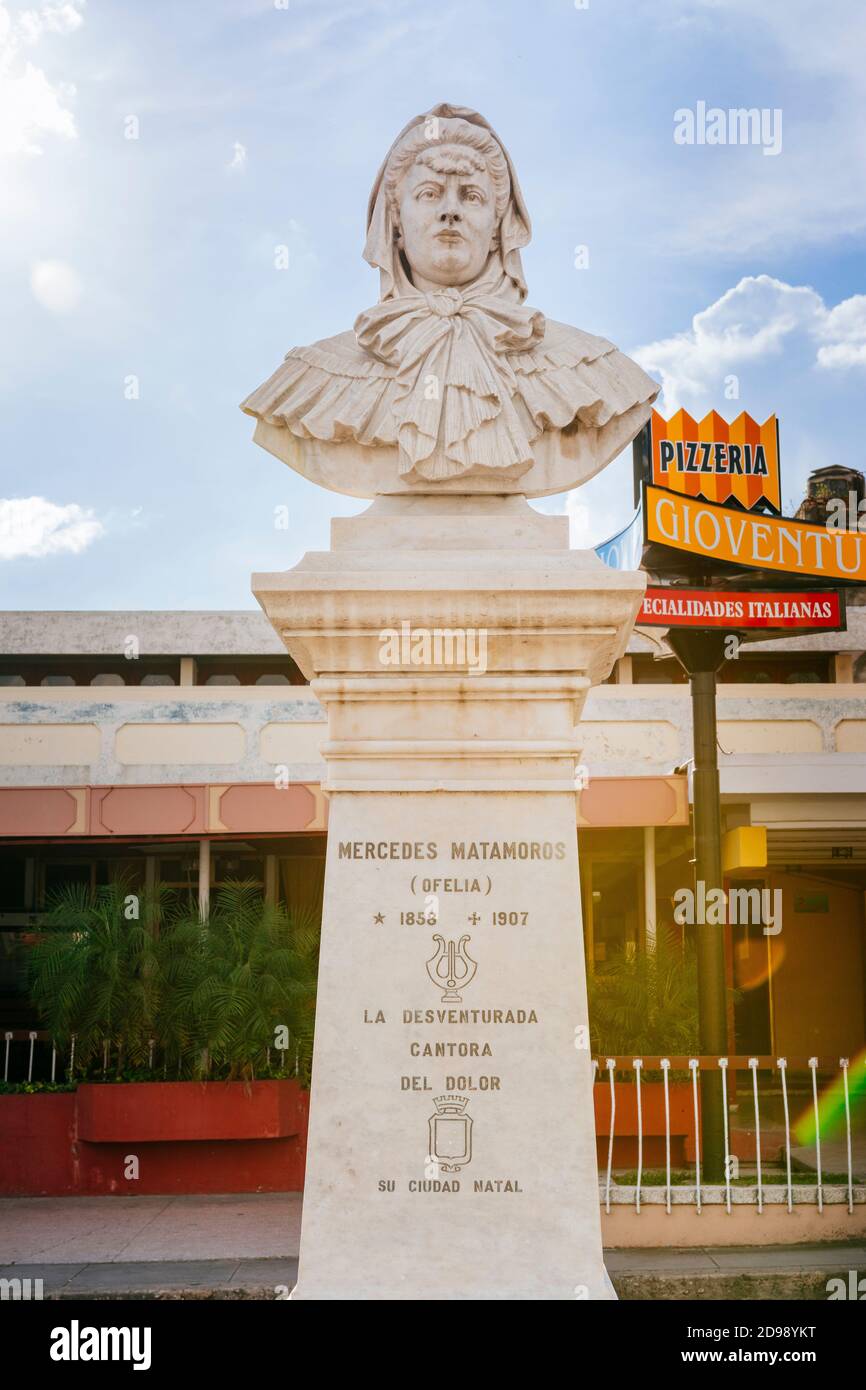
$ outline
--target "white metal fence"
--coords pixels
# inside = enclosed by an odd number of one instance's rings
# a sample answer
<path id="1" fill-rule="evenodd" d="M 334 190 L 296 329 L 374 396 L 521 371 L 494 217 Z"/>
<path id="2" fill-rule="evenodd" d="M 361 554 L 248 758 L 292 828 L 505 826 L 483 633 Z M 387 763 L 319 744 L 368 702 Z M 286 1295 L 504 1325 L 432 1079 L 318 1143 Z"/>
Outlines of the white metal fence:
<path id="1" fill-rule="evenodd" d="M 600 1184 L 600 1194 L 607 1213 L 613 1205 L 633 1204 L 639 1214 L 642 1204 L 664 1204 L 670 1214 L 674 1205 L 693 1204 L 698 1212 L 706 1205 L 723 1203 L 730 1214 L 734 1205 L 754 1204 L 760 1213 L 766 1204 L 784 1203 L 790 1213 L 796 1204 L 813 1203 L 822 1212 L 825 1204 L 846 1203 L 849 1212 L 866 1199 L 862 1173 L 855 1174 L 851 1097 L 851 1060 L 845 1056 L 831 1063 L 820 1059 L 761 1056 L 718 1056 L 640 1057 L 620 1056 L 593 1060 L 594 1084 L 608 1087 L 610 1116 L 607 1138 L 607 1168 Z M 703 1183 L 701 1169 L 701 1076 L 713 1072 L 720 1077 L 725 1160 L 723 1183 Z M 739 1186 L 735 1175 L 740 1161 L 731 1154 L 731 1074 L 742 1070 L 751 1075 L 750 1095 L 753 1107 L 755 1182 Z M 665 1183 L 661 1186 L 644 1185 L 645 1083 L 641 1076 L 648 1071 L 661 1072 L 664 1106 Z M 690 1136 L 694 1146 L 693 1181 L 672 1180 L 671 1071 L 689 1075 L 693 1116 Z M 767 1179 L 761 1137 L 761 1093 L 759 1073 L 771 1073 L 778 1086 L 772 1089 L 781 1101 L 784 1133 L 784 1181 Z M 806 1169 L 795 1173 L 792 1157 L 791 1072 L 807 1077 L 814 1123 L 815 1177 Z M 615 1139 L 627 1137 L 617 1131 L 617 1079 L 633 1084 L 637 1119 L 636 1146 L 638 1151 L 634 1183 L 617 1182 L 613 1164 Z M 835 1089 L 844 1120 L 846 1182 L 825 1183 L 822 1156 L 822 1124 L 826 1129 L 828 1118 L 822 1113 L 821 1092 L 826 1097 Z M 866 1078 L 866 1055 L 856 1059 L 855 1093 L 863 1091 Z M 866 1128 L 862 1129 L 862 1143 L 866 1149 Z M 765 1087 L 765 1110 L 769 1098 Z"/>
<path id="2" fill-rule="evenodd" d="M 663 1204 L 669 1214 L 674 1206 L 693 1205 L 699 1213 L 704 1205 L 724 1204 L 729 1214 L 735 1205 L 754 1204 L 760 1213 L 766 1204 L 785 1204 L 789 1212 L 807 1202 L 819 1208 L 846 1202 L 849 1213 L 866 1200 L 866 1120 L 860 1115 L 859 1144 L 864 1152 L 855 1172 L 851 1095 L 866 1097 L 866 1054 L 852 1062 L 845 1056 L 832 1063 L 815 1057 L 729 1056 L 618 1056 L 592 1060 L 594 1084 L 606 1089 L 610 1115 L 606 1134 L 598 1133 L 599 1146 L 606 1145 L 606 1164 L 600 1164 L 600 1197 L 608 1213 L 612 1206 L 633 1205 L 639 1214 L 642 1206 Z M 3 1034 L 3 1079 L 5 1083 L 66 1080 L 74 1068 L 74 1039 L 70 1054 L 62 1059 L 45 1032 L 34 1030 L 6 1030 Z M 721 1080 L 721 1110 L 726 1158 L 723 1183 L 708 1183 L 701 1178 L 701 1076 L 714 1072 Z M 730 1154 L 732 1134 L 730 1110 L 737 1090 L 733 1077 L 738 1072 L 749 1074 L 754 1132 L 754 1183 L 740 1184 L 735 1175 L 738 1161 Z M 646 1072 L 661 1073 L 664 1115 L 664 1183 L 645 1184 Z M 671 1073 L 688 1076 L 691 1095 L 690 1138 L 695 1149 L 688 1182 L 672 1167 Z M 827 1115 L 822 1113 L 821 1096 L 835 1091 L 835 1110 L 844 1115 L 845 1182 L 826 1183 L 821 1129 L 827 1127 Z M 810 1094 L 814 1126 L 814 1169 L 794 1171 L 791 1108 L 792 1084 L 797 1095 Z M 771 1097 L 782 1104 L 784 1175 L 767 1174 L 767 1160 L 762 1151 L 762 1096 L 759 1075 L 774 1079 L 770 1091 L 765 1080 L 763 1099 L 765 1114 Z M 637 1132 L 617 1130 L 617 1088 L 625 1082 L 634 1088 Z M 614 1167 L 615 1140 L 636 1140 L 636 1171 L 634 1183 L 621 1180 Z M 792 1081 L 792 1074 L 803 1078 L 798 1088 Z"/>

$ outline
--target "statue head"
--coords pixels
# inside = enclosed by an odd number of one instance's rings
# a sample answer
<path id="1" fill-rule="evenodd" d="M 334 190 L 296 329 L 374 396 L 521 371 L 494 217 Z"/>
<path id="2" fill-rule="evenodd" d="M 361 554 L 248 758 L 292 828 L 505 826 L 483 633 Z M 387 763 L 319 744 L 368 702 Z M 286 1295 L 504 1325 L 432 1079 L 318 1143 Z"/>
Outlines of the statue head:
<path id="1" fill-rule="evenodd" d="M 526 291 L 518 249 L 530 240 L 529 220 L 511 163 L 499 139 L 480 115 L 467 109 L 443 104 L 411 122 L 395 141 L 379 173 L 370 200 L 365 258 L 381 270 L 381 300 L 412 291 L 464 286 L 478 279 L 490 265 L 510 296 L 522 299 Z"/>

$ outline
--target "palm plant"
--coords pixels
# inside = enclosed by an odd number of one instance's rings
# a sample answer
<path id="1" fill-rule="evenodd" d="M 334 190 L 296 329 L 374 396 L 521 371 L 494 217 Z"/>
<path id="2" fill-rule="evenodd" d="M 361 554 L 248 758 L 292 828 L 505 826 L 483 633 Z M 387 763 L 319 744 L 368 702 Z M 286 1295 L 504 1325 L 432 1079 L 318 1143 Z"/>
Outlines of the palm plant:
<path id="1" fill-rule="evenodd" d="M 596 1056 L 694 1054 L 699 1046 L 697 965 L 694 947 L 689 943 L 682 945 L 671 941 L 666 933 L 660 931 L 654 951 L 629 954 L 623 951 L 612 958 L 603 970 L 589 977 L 588 985 L 591 1047 Z"/>
<path id="2" fill-rule="evenodd" d="M 67 1055 L 75 1038 L 75 1070 L 84 1073 L 116 1046 L 118 1074 L 125 1063 L 168 1077 L 252 1078 L 281 1070 L 310 1083 L 318 953 L 318 914 L 314 906 L 290 910 L 263 902 L 260 885 L 234 882 L 215 893 L 207 922 L 187 900 L 162 889 L 151 895 L 134 895 L 123 881 L 91 892 L 79 886 L 64 889 L 51 903 L 29 957 L 30 994 L 57 1049 Z"/>
<path id="3" fill-rule="evenodd" d="M 134 894 L 124 880 L 91 891 L 79 885 L 66 887 L 52 898 L 28 958 L 30 993 L 56 1048 L 66 1054 L 75 1038 L 75 1063 L 83 1068 L 115 1041 L 128 1061 L 142 1063 L 147 1056 L 159 1012 L 160 985 L 154 954 L 153 922 L 159 911 L 164 894 Z"/>
<path id="4" fill-rule="evenodd" d="M 166 1005 L 161 1020 L 161 1035 L 170 1065 L 205 1076 L 219 1074 L 231 1079 L 256 1077 L 279 1059 L 306 1085 L 311 1067 L 319 936 L 315 909 L 289 909 L 263 901 L 259 885 L 237 881 L 223 886 L 214 896 L 206 924 L 192 910 L 168 923 L 160 934 L 157 952 Z"/>

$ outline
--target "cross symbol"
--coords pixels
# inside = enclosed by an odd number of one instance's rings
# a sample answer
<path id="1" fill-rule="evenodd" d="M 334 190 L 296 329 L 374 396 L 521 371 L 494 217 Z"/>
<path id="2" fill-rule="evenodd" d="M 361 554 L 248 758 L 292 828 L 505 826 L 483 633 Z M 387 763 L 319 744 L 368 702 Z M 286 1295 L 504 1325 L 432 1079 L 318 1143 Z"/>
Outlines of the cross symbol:
<path id="1" fill-rule="evenodd" d="M 468 919 L 473 926 L 477 925 L 480 920 L 478 913 L 473 912 Z"/>

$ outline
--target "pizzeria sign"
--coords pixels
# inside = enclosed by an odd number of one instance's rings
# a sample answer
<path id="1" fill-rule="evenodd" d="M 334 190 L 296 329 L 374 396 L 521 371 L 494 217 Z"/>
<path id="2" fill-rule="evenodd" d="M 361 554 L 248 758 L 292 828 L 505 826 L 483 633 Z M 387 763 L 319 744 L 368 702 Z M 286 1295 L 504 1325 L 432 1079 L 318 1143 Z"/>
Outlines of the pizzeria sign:
<path id="1" fill-rule="evenodd" d="M 654 484 L 679 494 L 737 507 L 747 511 L 766 511 L 778 515 L 781 510 L 778 419 L 773 413 L 762 424 L 745 412 L 729 423 L 714 409 L 698 420 L 681 408 L 667 421 L 654 409 L 649 424 L 649 449 L 651 461 L 651 480 Z"/>

